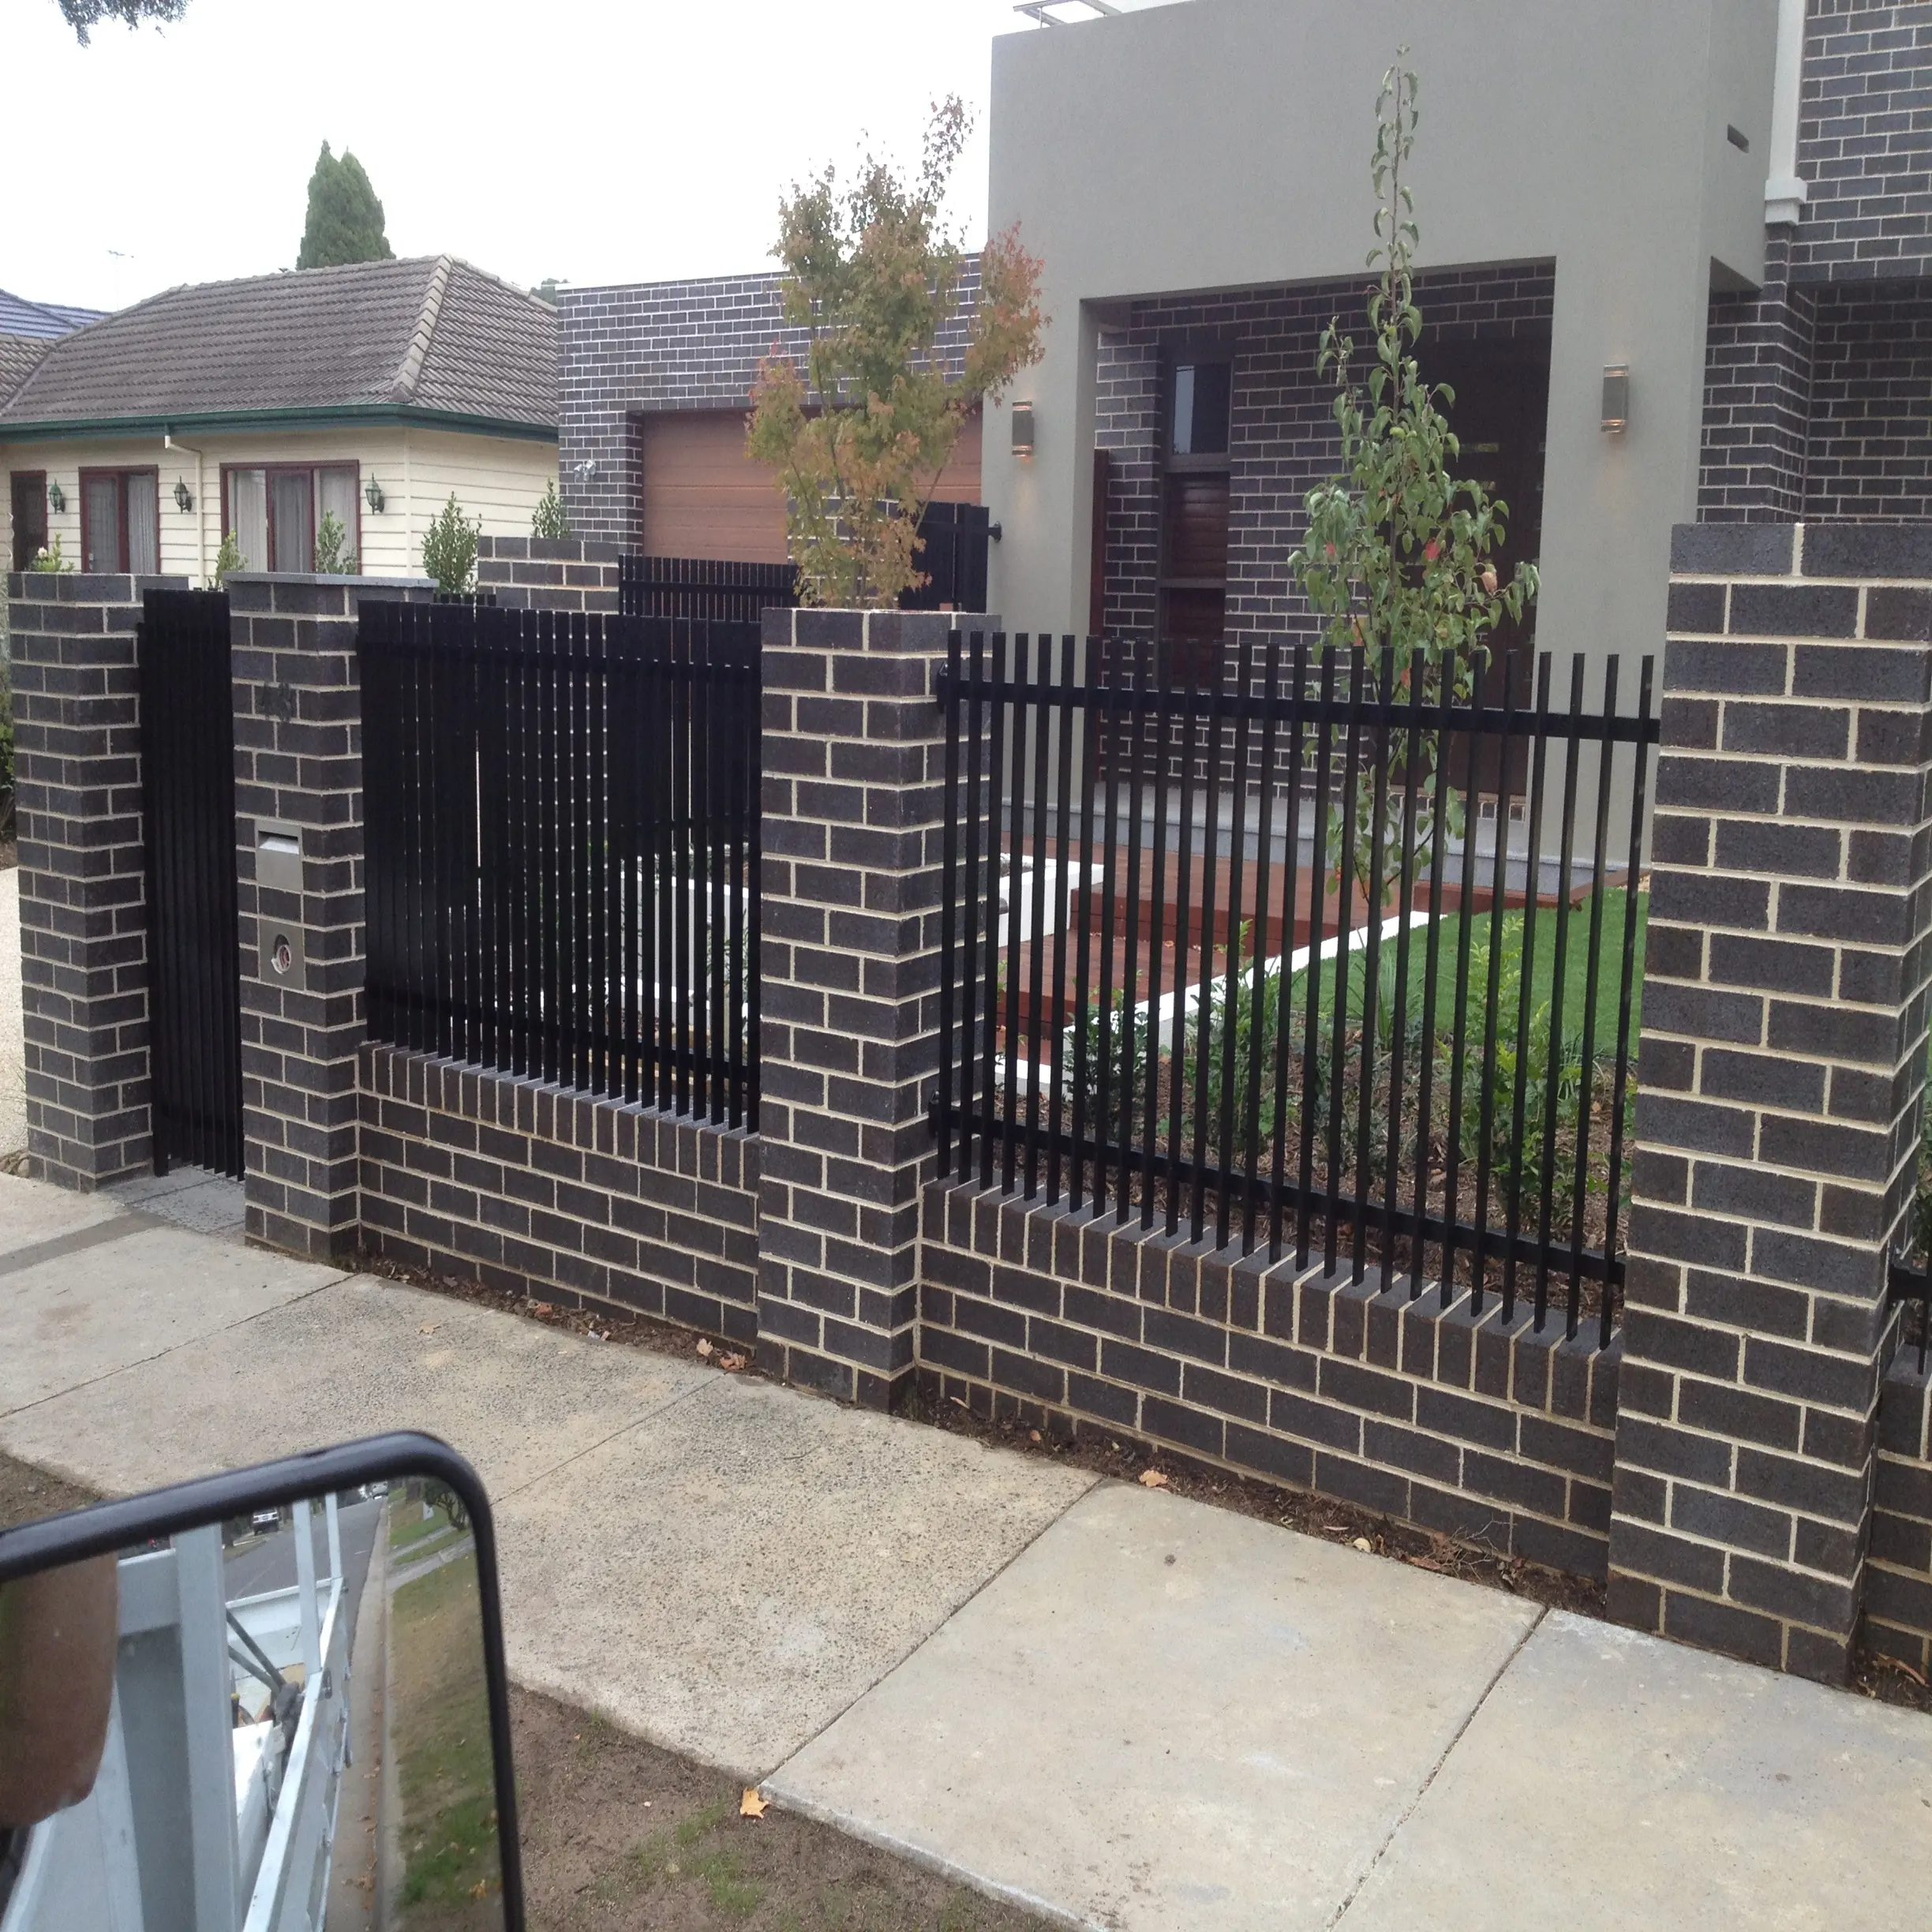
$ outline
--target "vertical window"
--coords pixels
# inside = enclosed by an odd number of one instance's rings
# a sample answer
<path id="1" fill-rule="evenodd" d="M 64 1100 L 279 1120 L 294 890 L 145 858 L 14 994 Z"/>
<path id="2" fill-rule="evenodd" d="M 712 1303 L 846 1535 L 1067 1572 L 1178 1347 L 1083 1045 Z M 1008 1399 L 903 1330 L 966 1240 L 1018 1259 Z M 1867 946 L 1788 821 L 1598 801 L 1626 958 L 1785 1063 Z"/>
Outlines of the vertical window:
<path id="1" fill-rule="evenodd" d="M 223 534 L 234 535 L 245 569 L 307 574 L 316 569 L 316 543 L 324 519 L 332 513 L 343 528 L 346 548 L 337 560 L 354 568 L 360 549 L 360 480 L 358 464 L 313 465 L 224 468 Z"/>
<path id="2" fill-rule="evenodd" d="M 1171 678 L 1184 680 L 1191 668 L 1204 682 L 1217 676 L 1225 623 L 1230 494 L 1230 449 L 1231 364 L 1182 353 L 1170 364 L 1166 401 L 1168 429 L 1163 466 L 1159 626 Z"/>
<path id="3" fill-rule="evenodd" d="M 17 571 L 29 569 L 34 558 L 48 543 L 48 524 L 46 472 L 36 470 L 13 472 L 10 487 L 13 540 L 11 569 Z"/>
<path id="4" fill-rule="evenodd" d="M 82 569 L 92 572 L 130 572 L 147 576 L 159 573 L 158 472 L 151 469 L 131 470 L 83 470 L 80 474 Z"/>

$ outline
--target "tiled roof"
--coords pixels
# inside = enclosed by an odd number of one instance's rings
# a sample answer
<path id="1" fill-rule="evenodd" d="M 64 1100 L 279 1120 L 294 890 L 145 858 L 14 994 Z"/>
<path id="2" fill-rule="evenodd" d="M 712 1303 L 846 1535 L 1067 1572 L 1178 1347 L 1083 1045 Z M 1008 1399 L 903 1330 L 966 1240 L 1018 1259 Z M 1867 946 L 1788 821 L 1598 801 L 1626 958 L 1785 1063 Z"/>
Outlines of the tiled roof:
<path id="1" fill-rule="evenodd" d="M 39 365 L 0 406 L 0 432 L 13 423 L 194 417 L 246 411 L 299 411 L 373 406 L 416 409 L 554 429 L 556 422 L 556 316 L 549 305 L 448 256 L 365 264 L 174 289 L 53 343 Z"/>
<path id="2" fill-rule="evenodd" d="M 0 400 L 4 400 L 45 354 L 48 344 L 45 339 L 0 333 Z"/>
<path id="3" fill-rule="evenodd" d="M 28 301 L 0 289 L 0 335 L 44 339 L 53 339 L 100 318 L 107 312 Z"/>

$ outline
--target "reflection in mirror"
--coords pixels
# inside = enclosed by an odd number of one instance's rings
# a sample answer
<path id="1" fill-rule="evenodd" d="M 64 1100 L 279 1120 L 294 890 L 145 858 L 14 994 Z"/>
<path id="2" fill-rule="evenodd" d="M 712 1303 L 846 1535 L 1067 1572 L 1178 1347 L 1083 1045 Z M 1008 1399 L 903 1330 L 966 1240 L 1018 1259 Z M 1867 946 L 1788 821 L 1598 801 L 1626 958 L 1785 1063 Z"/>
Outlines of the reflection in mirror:
<path id="1" fill-rule="evenodd" d="M 0 1584 L 0 1932 L 469 1932 L 504 1923 L 476 1544 L 461 1500 L 442 1485 L 411 1477 L 187 1530 L 163 1542 Z"/>

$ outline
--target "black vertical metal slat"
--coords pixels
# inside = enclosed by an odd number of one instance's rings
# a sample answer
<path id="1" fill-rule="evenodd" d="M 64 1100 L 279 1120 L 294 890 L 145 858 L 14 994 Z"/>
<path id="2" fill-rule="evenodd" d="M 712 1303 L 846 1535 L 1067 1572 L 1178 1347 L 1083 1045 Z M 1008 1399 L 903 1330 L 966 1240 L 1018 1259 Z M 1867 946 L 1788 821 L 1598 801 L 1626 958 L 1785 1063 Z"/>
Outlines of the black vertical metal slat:
<path id="1" fill-rule="evenodd" d="M 1105 736 L 1099 726 L 1100 676 L 1104 648 L 1101 638 L 1088 638 L 1083 682 L 1083 755 L 1081 765 L 1081 874 L 1079 895 L 1075 989 L 1070 1028 L 1062 1028 L 1063 1051 L 1067 1030 L 1072 1032 L 1071 1173 L 1069 1205 L 1076 1213 L 1081 1205 L 1085 1168 L 1086 1081 L 1088 1066 L 1089 993 L 1093 927 L 1092 912 L 1095 891 L 1110 889 L 1110 866 L 1106 887 L 1097 883 L 1094 856 L 1095 802 L 1106 756 Z"/>
<path id="2" fill-rule="evenodd" d="M 985 676 L 987 640 L 984 632 L 972 633 L 963 753 L 965 761 L 964 897 L 966 923 L 962 940 L 961 1027 L 957 1068 L 956 1119 L 959 1125 L 958 1178 L 970 1178 L 974 1140 L 972 1117 L 978 1061 L 979 952 L 982 930 L 990 919 L 990 874 L 982 867 L 982 769 L 984 761 Z"/>
<path id="3" fill-rule="evenodd" d="M 1325 650 L 1322 654 L 1316 733 L 1316 773 L 1309 873 L 1310 911 L 1308 965 L 1304 981 L 1305 1017 L 1299 1180 L 1297 1208 L 1297 1265 L 1306 1266 L 1309 1255 L 1320 1032 L 1320 1012 L 1327 874 L 1327 838 L 1333 734 L 1329 721 L 1335 697 L 1334 652 Z M 1338 919 L 1346 920 L 1346 905 L 1338 899 Z"/>
<path id="4" fill-rule="evenodd" d="M 1106 666 L 1106 696 L 1103 758 L 1105 805 L 1103 838 L 1105 875 L 1099 960 L 1099 1000 L 1093 1056 L 1095 1100 L 1091 1137 L 1093 1151 L 1092 1204 L 1096 1216 L 1105 1212 L 1107 1197 L 1107 1103 L 1113 1059 L 1114 904 L 1121 877 L 1118 860 L 1118 810 L 1120 776 L 1122 700 L 1131 665 L 1132 646 L 1123 645 Z"/>
<path id="5" fill-rule="evenodd" d="M 1024 806 L 1027 773 L 1027 688 L 1031 639 L 1023 632 L 1013 639 L 1012 702 L 1007 728 L 1012 743 L 1007 840 L 1006 894 L 1007 912 L 1003 975 L 1005 988 L 1003 1028 L 1005 1050 L 1000 1112 L 1002 1188 L 1011 1193 L 1014 1183 L 1019 1125 L 1017 1082 L 1019 1016 L 1020 935 L 1024 923 L 1023 873 L 1025 826 Z"/>
<path id="6" fill-rule="evenodd" d="M 672 1106 L 675 1056 L 675 1000 L 671 990 L 674 959 L 672 922 L 673 822 L 676 722 L 673 683 L 675 627 L 670 620 L 653 619 L 650 624 L 651 675 L 646 687 L 648 710 L 638 723 L 651 754 L 647 761 L 650 806 L 646 822 L 650 840 L 650 860 L 645 916 L 649 938 L 645 982 L 652 1005 L 650 1080 L 646 1090 L 655 1108 L 668 1111 Z"/>
<path id="7" fill-rule="evenodd" d="M 1069 882 L 1073 877 L 1070 845 L 1075 638 L 1069 634 L 1061 638 L 1060 674 L 1057 698 L 1058 727 L 1054 851 L 1058 867 L 1052 1003 L 1052 1067 L 1048 1132 L 1047 1202 L 1054 1205 L 1060 1199 L 1066 1060 L 1065 1047 L 1067 1010 L 1066 949 L 1073 910 Z M 1084 904 L 1086 884 L 1082 872 L 1079 889 Z"/>
<path id="8" fill-rule="evenodd" d="M 1292 655 L 1288 717 L 1288 772 L 1286 784 L 1282 934 L 1274 1065 L 1274 1140 L 1270 1180 L 1270 1264 L 1280 1258 L 1286 1200 L 1286 1159 L 1288 1144 L 1288 1071 L 1293 1050 L 1292 1029 L 1293 960 L 1299 875 L 1301 797 L 1305 735 L 1307 645 L 1297 642 Z"/>
<path id="9" fill-rule="evenodd" d="M 1566 1314 L 1566 1338 L 1574 1338 L 1580 1319 L 1586 1185 L 1594 1094 L 1595 1043 L 1600 987 L 1603 911 L 1607 893 L 1605 870 L 1619 668 L 1619 657 L 1612 653 L 1605 664 L 1595 780 L 1596 788 L 1582 1053 L 1583 1089 L 1580 1096 L 1574 1166 Z M 1629 875 L 1626 890 L 1634 895 L 1636 880 Z M 1635 748 L 1639 759 L 1645 753 L 1641 744 Z"/>
<path id="10" fill-rule="evenodd" d="M 160 593 L 148 592 L 137 634 L 137 678 L 141 736 L 145 878 L 148 906 L 148 977 L 151 991 L 152 1048 L 152 1161 L 157 1175 L 170 1172 L 173 1157 L 170 1106 L 175 1051 L 164 955 L 170 939 L 168 892 L 164 886 L 166 814 L 162 796 L 166 778 L 163 680 L 160 660 L 165 650 Z"/>
<path id="11" fill-rule="evenodd" d="M 1397 934 L 1387 1139 L 1380 1222 L 1383 1292 L 1393 1286 L 1399 1214 L 1399 1160 L 1402 1137 L 1406 1041 L 1410 1027 L 1409 1004 L 1420 782 L 1421 722 L 1427 662 L 1419 651 L 1412 657 L 1408 671 L 1408 705 L 1402 767 L 1402 800 L 1396 895 L 1399 924 Z M 1409 1260 L 1410 1295 L 1412 1300 L 1420 1293 L 1421 1256 L 1419 1245 Z M 1392 734 L 1396 728 L 1392 702 L 1386 728 Z"/>
<path id="12" fill-rule="evenodd" d="M 1174 992 L 1168 1050 L 1167 1170 L 1165 1230 L 1170 1236 L 1178 1232 L 1183 1192 L 1187 1011 L 1186 988 L 1189 983 L 1189 962 L 1193 944 L 1192 875 L 1193 860 L 1193 773 L 1196 760 L 1198 665 L 1192 653 L 1188 655 L 1181 695 L 1179 821 L 1176 866 Z"/>
<path id="13" fill-rule="evenodd" d="M 1344 1113 L 1350 940 L 1354 915 L 1357 804 L 1361 780 L 1361 690 L 1366 653 L 1359 650 L 1352 652 L 1343 777 L 1337 815 L 1339 836 L 1336 869 L 1339 894 L 1331 1023 L 1324 1209 L 1324 1271 L 1332 1276 L 1339 1264 L 1340 1181 L 1342 1165 L 1342 1125 Z"/>
<path id="14" fill-rule="evenodd" d="M 1439 665 L 1439 717 L 1431 777 L 1431 846 L 1416 1130 L 1411 1277 L 1412 1295 L 1417 1294 L 1426 1267 L 1425 1239 L 1431 1156 L 1441 927 L 1443 916 L 1443 878 L 1453 790 L 1451 718 L 1458 675 L 1453 650 L 1443 653 Z M 1452 1273 L 1446 1259 L 1440 1272 L 1440 1303 L 1447 1309 L 1453 1297 Z M 1445 1217 L 1453 1229 L 1453 1203 L 1445 1203 Z M 1464 870 L 1467 869 L 1467 842 L 1465 839 Z M 1451 1117 L 1451 1138 L 1453 1150 L 1455 1122 Z"/>
<path id="15" fill-rule="evenodd" d="M 614 1028 L 612 1023 L 608 957 L 609 926 L 608 890 L 611 873 L 606 743 L 603 725 L 608 669 L 605 620 L 601 614 L 587 614 L 582 620 L 586 650 L 581 704 L 583 725 L 585 862 L 588 872 L 587 933 L 580 998 L 590 1090 L 601 1094 L 612 1091 Z"/>
<path id="16" fill-rule="evenodd" d="M 758 1130 L 761 1064 L 760 1046 L 762 860 L 762 667 L 761 625 L 754 616 L 747 626 L 747 641 L 745 741 L 747 768 L 743 798 L 747 827 L 747 930 L 745 968 L 747 984 L 744 1017 L 745 1050 L 747 1064 L 745 1123 L 750 1131 Z"/>
<path id="17" fill-rule="evenodd" d="M 1260 1106 L 1264 1032 L 1265 965 L 1269 954 L 1267 930 L 1270 903 L 1276 721 L 1279 706 L 1279 640 L 1270 638 L 1264 661 L 1261 740 L 1259 754 L 1258 818 L 1252 968 L 1249 1006 L 1249 1054 L 1246 1076 L 1247 1103 L 1241 1170 L 1244 1180 L 1241 1252 L 1251 1252 L 1255 1245 L 1254 1226 L 1260 1175 Z M 1279 973 L 1286 978 L 1289 914 L 1284 910 Z"/>
<path id="18" fill-rule="evenodd" d="M 1387 816 L 1389 751 L 1395 718 L 1393 700 L 1394 657 L 1392 646 L 1384 645 L 1379 669 L 1368 665 L 1376 710 L 1370 813 L 1368 870 L 1365 907 L 1366 932 L 1356 1139 L 1355 1204 L 1352 1236 L 1352 1279 L 1358 1283 L 1364 1280 L 1372 1169 L 1372 1101 L 1376 1078 L 1383 896 L 1383 864 Z"/>
<path id="19" fill-rule="evenodd" d="M 1524 1165 L 1526 1091 L 1533 993 L 1535 943 L 1539 925 L 1542 811 L 1546 788 L 1552 657 L 1545 652 L 1537 659 L 1537 699 L 1526 857 L 1524 905 L 1511 1109 L 1510 1185 L 1507 1205 L 1503 1255 L 1503 1319 L 1508 1322 L 1515 1309 Z"/>
<path id="20" fill-rule="evenodd" d="M 1509 755 L 1516 717 L 1515 653 L 1505 656 L 1503 730 L 1498 747 L 1498 790 L 1492 871 L 1483 1053 L 1472 1269 L 1474 1307 L 1480 1311 L 1484 1294 L 1483 1271 L 1488 1250 L 1489 1186 L 1492 1174 L 1498 1009 L 1506 904 L 1510 799 Z M 1519 985 L 1519 1002 L 1528 994 Z"/>
<path id="21" fill-rule="evenodd" d="M 991 1185 L 996 1134 L 995 1084 L 998 1022 L 998 972 L 1001 953 L 998 916 L 1004 743 L 1009 724 L 1005 689 L 1008 641 L 1005 632 L 994 634 L 987 713 L 988 768 L 985 838 L 987 863 L 984 915 L 987 924 L 983 998 L 985 1012 L 983 1054 L 979 1071 L 979 1107 L 980 1186 Z"/>
<path id="22" fill-rule="evenodd" d="M 1634 745 L 1631 814 L 1626 863 L 1627 899 L 1620 962 L 1619 1020 L 1611 1121 L 1603 1284 L 1600 1320 L 1600 1346 L 1608 1346 L 1613 1324 L 1616 1266 L 1616 1235 L 1621 1201 L 1623 1112 L 1628 1075 L 1631 1004 L 1634 993 L 1642 844 L 1649 767 L 1649 727 L 1654 659 L 1647 654 L 1641 661 L 1638 732 Z"/>
<path id="23" fill-rule="evenodd" d="M 384 735 L 390 719 L 374 615 L 378 605 L 365 604 L 360 614 L 357 647 L 363 711 L 361 738 L 363 767 L 365 845 L 365 1011 L 371 1039 L 388 1040 L 391 1031 L 388 1005 L 388 965 L 385 863 L 388 833 L 385 792 L 390 762 Z"/>
<path id="24" fill-rule="evenodd" d="M 691 794 L 691 626 L 680 619 L 673 623 L 670 669 L 672 717 L 669 902 L 670 944 L 668 957 L 675 1018 L 671 1046 L 672 1104 L 680 1114 L 689 1112 L 691 1032 L 691 979 L 690 919 L 689 799 Z"/>
<path id="25" fill-rule="evenodd" d="M 1220 1178 L 1217 1189 L 1216 1248 L 1226 1246 L 1229 1230 L 1230 1189 L 1237 1171 L 1234 1158 L 1235 1076 L 1239 1037 L 1237 1024 L 1245 817 L 1249 702 L 1252 672 L 1252 639 L 1244 638 L 1239 650 L 1230 799 L 1231 840 L 1222 1010 L 1219 1146 Z"/>
<path id="26" fill-rule="evenodd" d="M 960 717 L 963 635 L 956 629 L 950 633 L 941 695 L 946 720 L 943 773 L 939 1009 L 939 1084 L 935 1117 L 938 1172 L 943 1177 L 950 1173 L 953 1079 L 953 1016 L 956 968 L 955 945 L 959 891 Z"/>
<path id="27" fill-rule="evenodd" d="M 1032 772 L 1032 931 L 1027 1028 L 1027 1051 L 1029 1068 L 1025 1132 L 1025 1196 L 1029 1200 L 1037 1195 L 1039 1176 L 1043 972 L 1046 952 L 1046 882 L 1049 852 L 1048 814 L 1052 802 L 1048 777 L 1050 749 L 1052 637 L 1043 632 L 1037 639 L 1035 685 L 1035 747 Z"/>
<path id="28" fill-rule="evenodd" d="M 1147 1071 L 1146 1091 L 1141 1108 L 1140 1219 L 1143 1227 L 1151 1226 L 1155 1204 L 1157 1134 L 1159 1104 L 1159 1024 L 1163 991 L 1166 901 L 1166 824 L 1173 713 L 1169 690 L 1164 687 L 1153 693 L 1155 752 L 1152 792 L 1154 836 L 1150 869 L 1152 884 L 1148 938 L 1148 1026 L 1144 1054 Z M 1184 1003 L 1181 997 L 1185 982 L 1185 930 L 1176 927 L 1174 1004 L 1178 1011 Z"/>
<path id="29" fill-rule="evenodd" d="M 653 760 L 645 730 L 646 632 L 636 618 L 626 616 L 618 622 L 623 671 L 612 692 L 612 758 L 626 801 L 620 827 L 622 912 L 619 960 L 621 1009 L 627 1046 L 623 1097 L 629 1104 L 650 1095 L 648 1036 L 651 1011 L 650 988 L 645 979 L 650 914 L 648 830 L 650 822 L 647 769 Z"/>
<path id="30" fill-rule="evenodd" d="M 1150 714 L 1150 673 L 1155 647 L 1145 642 L 1136 650 L 1131 709 L 1133 742 L 1129 798 L 1127 881 L 1119 1035 L 1119 1087 L 1114 1118 L 1106 1124 L 1118 1129 L 1115 1212 L 1118 1222 L 1125 1222 L 1131 1193 L 1134 1069 L 1142 1051 L 1146 1030 L 1136 1022 L 1142 849 L 1142 802 L 1144 793 L 1145 743 Z"/>
<path id="31" fill-rule="evenodd" d="M 1564 991 L 1571 908 L 1577 769 L 1580 746 L 1579 724 L 1583 697 L 1584 662 L 1579 653 L 1573 655 L 1570 701 L 1565 732 L 1565 761 L 1560 824 L 1556 923 L 1552 966 L 1552 990 L 1541 1153 L 1538 1166 L 1540 1203 L 1538 1249 L 1534 1294 L 1534 1325 L 1539 1331 L 1544 1324 L 1547 1307 L 1556 1151 L 1556 1129 L 1563 1054 Z M 1589 1100 L 1589 1069 L 1584 1063 L 1581 1109 L 1587 1115 Z"/>
<path id="32" fill-rule="evenodd" d="M 696 931 L 696 1031 L 701 1042 L 694 1114 L 698 1118 L 713 1118 L 716 1085 L 716 1036 L 718 1021 L 716 964 L 718 923 L 715 919 L 716 829 L 715 688 L 712 681 L 711 625 L 707 622 L 695 627 L 694 640 L 694 721 L 696 769 L 693 791 L 695 862 L 703 868 L 694 889 Z"/>
<path id="33" fill-rule="evenodd" d="M 1208 687 L 1201 854 L 1200 938 L 1198 959 L 1198 994 L 1195 1008 L 1193 1127 L 1189 1219 L 1190 1241 L 1200 1241 L 1204 1215 L 1210 1072 L 1212 1055 L 1215 927 L 1217 900 L 1217 867 L 1220 841 L 1219 817 L 1224 674 L 1218 663 L 1212 668 Z"/>

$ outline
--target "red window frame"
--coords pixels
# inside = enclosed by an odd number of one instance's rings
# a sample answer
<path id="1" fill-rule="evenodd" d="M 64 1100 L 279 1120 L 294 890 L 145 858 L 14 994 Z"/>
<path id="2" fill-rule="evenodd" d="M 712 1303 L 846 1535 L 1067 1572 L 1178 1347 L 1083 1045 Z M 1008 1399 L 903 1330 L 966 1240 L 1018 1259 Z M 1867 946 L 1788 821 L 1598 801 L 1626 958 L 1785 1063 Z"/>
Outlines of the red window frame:
<path id="1" fill-rule="evenodd" d="M 361 521 L 363 500 L 359 459 L 298 462 L 224 462 L 220 465 L 220 541 L 226 541 L 230 529 L 230 476 L 234 472 L 260 471 L 266 480 L 278 474 L 306 474 L 311 477 L 311 568 L 313 565 L 313 540 L 319 528 L 319 492 L 312 479 L 322 470 L 349 469 L 355 473 L 356 526 L 354 533 L 354 549 L 358 571 L 362 572 L 365 564 Z M 274 555 L 275 537 L 272 488 L 267 488 L 265 511 L 270 558 Z M 249 560 L 250 571 L 269 567 Z"/>
<path id="2" fill-rule="evenodd" d="M 80 567 L 86 569 L 91 550 L 87 487 L 90 479 L 112 478 L 118 485 L 118 511 L 114 571 L 128 574 L 131 569 L 128 552 L 128 520 L 126 511 L 126 489 L 129 480 L 140 476 L 153 478 L 156 495 L 156 569 L 159 568 L 159 468 L 149 466 L 95 466 L 81 468 L 78 474 Z"/>

